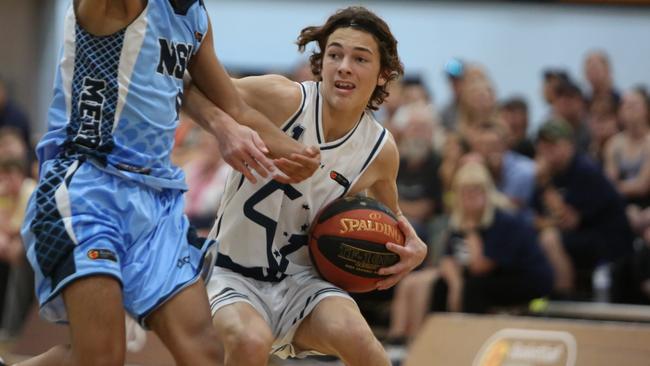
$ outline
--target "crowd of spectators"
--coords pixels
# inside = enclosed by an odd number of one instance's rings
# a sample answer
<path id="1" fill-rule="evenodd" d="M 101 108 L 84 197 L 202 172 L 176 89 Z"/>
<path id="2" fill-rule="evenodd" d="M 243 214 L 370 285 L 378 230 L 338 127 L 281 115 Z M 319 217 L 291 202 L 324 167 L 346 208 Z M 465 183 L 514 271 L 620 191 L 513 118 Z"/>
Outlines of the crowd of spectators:
<path id="1" fill-rule="evenodd" d="M 428 216 L 416 218 L 418 225 L 429 227 L 430 262 L 398 284 L 392 303 L 389 336 L 398 339 L 414 335 L 426 313 L 433 311 L 491 312 L 506 306 L 524 306 L 540 297 L 548 299 L 650 304 L 650 100 L 644 87 L 640 86 L 621 92 L 616 89 L 608 57 L 603 51 L 592 51 L 585 56 L 584 67 L 585 89 L 565 69 L 551 68 L 541 71 L 543 96 L 548 108 L 536 131 L 531 131 L 526 100 L 518 95 L 499 101 L 487 70 L 477 63 L 452 59 L 445 66 L 453 98 L 448 105 L 440 106 L 428 99 L 428 128 L 417 127 L 419 131 L 435 131 L 436 136 L 421 132 L 418 138 L 431 138 L 427 146 L 417 147 L 422 151 L 430 149 L 431 158 L 419 157 L 420 162 L 431 159 L 439 163 L 420 170 L 421 197 L 427 197 Z M 413 179 L 399 179 L 411 169 L 408 160 L 414 144 L 408 131 L 424 119 L 404 101 L 390 113 L 386 113 L 382 121 L 396 137 L 403 161 L 397 183 L 401 192 L 413 186 Z M 400 195 L 400 205 L 409 207 L 412 195 Z M 397 118 L 403 110 L 410 111 L 405 123 Z"/>
<path id="2" fill-rule="evenodd" d="M 584 78 L 588 83 L 584 89 L 565 69 L 549 68 L 540 72 L 543 95 L 548 109 L 537 130 L 530 127 L 528 103 L 522 95 L 499 99 L 488 71 L 478 63 L 452 58 L 444 67 L 452 97 L 447 104 L 441 104 L 420 76 L 409 75 L 389 86 L 390 95 L 375 116 L 395 136 L 401 160 L 397 181 L 400 208 L 429 247 L 429 258 L 421 268 L 404 279 L 394 290 L 377 295 L 371 299 L 391 298 L 389 335 L 397 339 L 414 335 L 426 314 L 432 311 L 490 312 L 501 306 L 524 305 L 538 297 L 593 301 L 602 283 L 594 280 L 596 273 L 606 276 L 606 296 L 597 298 L 603 301 L 650 304 L 650 98 L 642 85 L 620 92 L 616 88 L 607 54 L 595 50 L 584 58 Z M 26 200 L 34 186 L 33 179 L 30 127 L 23 113 L 11 101 L 4 85 L 0 80 L 0 306 L 3 331 L 16 334 L 32 299 L 32 273 L 26 263 L 18 231 Z M 202 235 L 210 231 L 230 169 L 221 158 L 215 141 L 183 115 L 178 131 L 173 161 L 184 168 L 189 189 L 186 195 L 186 213 Z M 298 64 L 289 76 L 298 82 L 312 78 L 307 62 Z"/>

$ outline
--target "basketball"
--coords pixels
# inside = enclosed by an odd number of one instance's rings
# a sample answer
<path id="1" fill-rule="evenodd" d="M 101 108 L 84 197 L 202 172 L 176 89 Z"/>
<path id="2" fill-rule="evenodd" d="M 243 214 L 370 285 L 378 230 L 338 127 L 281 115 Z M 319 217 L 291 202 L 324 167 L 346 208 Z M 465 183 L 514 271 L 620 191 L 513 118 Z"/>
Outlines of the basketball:
<path id="1" fill-rule="evenodd" d="M 310 255 L 315 267 L 323 278 L 349 292 L 368 292 L 375 289 L 376 282 L 385 277 L 377 273 L 380 268 L 391 266 L 399 261 L 399 256 L 386 248 L 385 244 L 389 242 L 404 245 L 404 236 L 398 226 L 396 218 L 389 208 L 374 199 L 363 197 L 346 197 L 334 201 L 321 210 L 312 223 L 309 240 L 309 247 Z"/>

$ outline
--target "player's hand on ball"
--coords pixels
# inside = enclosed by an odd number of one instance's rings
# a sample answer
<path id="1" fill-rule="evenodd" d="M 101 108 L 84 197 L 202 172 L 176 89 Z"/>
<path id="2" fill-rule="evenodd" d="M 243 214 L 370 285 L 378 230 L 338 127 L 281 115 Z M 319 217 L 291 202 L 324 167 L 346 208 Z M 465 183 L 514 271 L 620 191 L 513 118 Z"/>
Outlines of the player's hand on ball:
<path id="1" fill-rule="evenodd" d="M 398 218 L 398 224 L 405 236 L 405 242 L 403 246 L 390 242 L 386 244 L 387 249 L 397 254 L 400 258 L 399 262 L 392 266 L 380 269 L 378 273 L 389 277 L 377 282 L 377 290 L 384 290 L 393 286 L 411 271 L 423 262 L 427 253 L 427 246 L 416 234 L 413 228 L 404 216 L 400 215 Z"/>
<path id="2" fill-rule="evenodd" d="M 320 159 L 320 151 L 317 147 L 309 146 L 304 149 L 301 153 L 292 153 L 289 158 L 280 158 L 273 161 L 283 175 L 276 175 L 274 178 L 282 183 L 298 183 L 312 176 L 319 167 L 321 162 Z"/>

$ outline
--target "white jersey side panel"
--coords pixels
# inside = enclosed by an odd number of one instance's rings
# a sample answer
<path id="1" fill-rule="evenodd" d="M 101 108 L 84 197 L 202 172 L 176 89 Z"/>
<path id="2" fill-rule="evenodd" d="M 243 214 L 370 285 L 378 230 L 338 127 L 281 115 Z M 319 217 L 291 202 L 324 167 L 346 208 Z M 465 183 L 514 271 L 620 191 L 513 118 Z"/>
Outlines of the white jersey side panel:
<path id="1" fill-rule="evenodd" d="M 278 281 L 288 274 L 294 274 L 312 267 L 307 246 L 307 236 L 311 222 L 322 207 L 337 198 L 343 197 L 376 157 L 388 138 L 388 132 L 366 111 L 350 132 L 336 141 L 324 142 L 321 116 L 322 100 L 319 91 L 319 82 L 300 83 L 303 93 L 302 106 L 282 128 L 286 133 L 306 145 L 318 145 L 321 150 L 321 166 L 312 177 L 298 184 L 287 185 L 268 179 L 259 179 L 255 185 L 243 179 L 240 173 L 231 174 L 223 196 L 217 220 L 211 233 L 211 238 L 216 237 L 219 243 L 218 265 L 260 280 Z"/>

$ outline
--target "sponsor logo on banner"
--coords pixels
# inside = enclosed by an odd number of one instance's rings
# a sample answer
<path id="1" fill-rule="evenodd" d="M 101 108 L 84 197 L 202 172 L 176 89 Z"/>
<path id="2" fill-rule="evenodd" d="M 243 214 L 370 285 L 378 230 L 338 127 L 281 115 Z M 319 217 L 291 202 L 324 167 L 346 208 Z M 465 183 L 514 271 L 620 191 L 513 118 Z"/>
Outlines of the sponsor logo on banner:
<path id="1" fill-rule="evenodd" d="M 502 329 L 493 334 L 483 345 L 473 361 L 472 366 L 575 366 L 577 354 L 576 340 L 572 334 L 562 331 L 554 331 L 519 329 Z"/>

